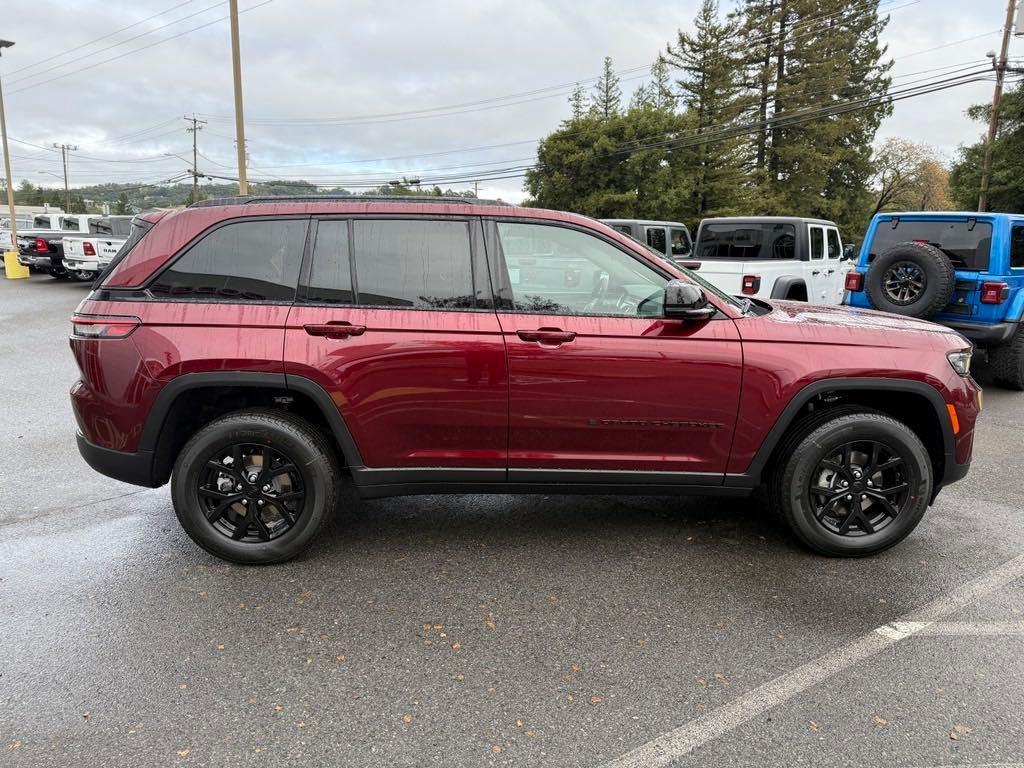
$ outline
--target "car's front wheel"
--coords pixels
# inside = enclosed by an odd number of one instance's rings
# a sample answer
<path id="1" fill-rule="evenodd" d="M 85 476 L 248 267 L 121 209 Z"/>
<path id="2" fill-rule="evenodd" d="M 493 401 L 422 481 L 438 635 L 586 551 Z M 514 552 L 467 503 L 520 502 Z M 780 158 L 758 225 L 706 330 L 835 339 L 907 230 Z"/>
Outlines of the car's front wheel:
<path id="1" fill-rule="evenodd" d="M 248 410 L 229 414 L 204 426 L 188 441 L 176 460 L 171 484 L 173 507 L 187 534 L 202 548 L 222 559 L 243 564 L 271 564 L 291 559 L 306 550 L 335 506 L 340 477 L 334 454 L 324 437 L 309 423 L 284 411 Z"/>
<path id="2" fill-rule="evenodd" d="M 796 537 L 812 550 L 829 556 L 862 556 L 874 554 L 897 544 L 916 527 L 928 506 L 933 485 L 933 472 L 929 454 L 917 435 L 907 425 L 882 413 L 844 410 L 830 419 L 827 413 L 812 418 L 793 433 L 783 447 L 770 484 L 774 504 Z"/>

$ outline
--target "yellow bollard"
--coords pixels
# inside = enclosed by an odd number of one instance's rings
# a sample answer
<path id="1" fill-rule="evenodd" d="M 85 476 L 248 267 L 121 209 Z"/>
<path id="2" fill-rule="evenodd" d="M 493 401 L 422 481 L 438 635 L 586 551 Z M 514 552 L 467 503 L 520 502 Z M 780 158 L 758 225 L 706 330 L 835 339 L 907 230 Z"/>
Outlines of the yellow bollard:
<path id="1" fill-rule="evenodd" d="M 22 279 L 31 277 L 29 268 L 19 263 L 17 257 L 18 255 L 16 251 L 4 252 L 4 267 L 7 279 Z"/>

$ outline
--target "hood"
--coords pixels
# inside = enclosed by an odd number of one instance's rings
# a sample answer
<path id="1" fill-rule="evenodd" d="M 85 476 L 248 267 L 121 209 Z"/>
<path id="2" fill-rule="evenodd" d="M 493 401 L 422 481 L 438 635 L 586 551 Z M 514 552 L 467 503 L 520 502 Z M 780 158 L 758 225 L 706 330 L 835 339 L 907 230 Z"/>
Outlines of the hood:
<path id="1" fill-rule="evenodd" d="M 761 318 L 771 330 L 769 334 L 778 338 L 799 339 L 806 342 L 849 344 L 863 346 L 905 347 L 937 346 L 949 349 L 967 347 L 971 344 L 954 330 L 932 322 L 895 314 L 846 306 L 806 304 L 800 301 L 765 301 L 773 310 Z"/>

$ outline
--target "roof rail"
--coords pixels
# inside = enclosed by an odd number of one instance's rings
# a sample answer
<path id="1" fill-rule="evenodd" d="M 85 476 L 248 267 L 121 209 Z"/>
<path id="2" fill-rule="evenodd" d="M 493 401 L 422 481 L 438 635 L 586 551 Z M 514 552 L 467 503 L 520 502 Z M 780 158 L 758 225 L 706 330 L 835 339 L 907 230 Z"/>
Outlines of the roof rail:
<path id="1" fill-rule="evenodd" d="M 332 201 L 341 201 L 354 203 L 365 202 L 397 202 L 504 206 L 514 206 L 515 204 L 499 200 L 457 197 L 451 196 L 425 196 L 381 195 L 375 196 L 353 195 L 281 195 L 279 196 L 241 196 L 209 199 L 190 204 L 188 208 L 201 207 L 278 203 L 312 203 Z"/>

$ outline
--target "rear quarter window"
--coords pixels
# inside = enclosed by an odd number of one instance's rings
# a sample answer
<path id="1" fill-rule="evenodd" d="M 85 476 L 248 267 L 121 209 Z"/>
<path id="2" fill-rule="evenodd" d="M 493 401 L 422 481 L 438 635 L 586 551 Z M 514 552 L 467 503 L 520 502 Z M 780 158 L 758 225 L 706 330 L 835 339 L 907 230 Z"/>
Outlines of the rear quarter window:
<path id="1" fill-rule="evenodd" d="M 700 229 L 696 251 L 696 259 L 735 259 L 748 260 L 771 259 L 796 259 L 796 227 L 791 223 L 757 223 L 751 222 L 734 224 L 708 224 Z"/>
<path id="2" fill-rule="evenodd" d="M 222 226 L 208 233 L 160 274 L 148 289 L 156 296 L 182 300 L 289 303 L 294 299 L 309 220 L 297 219 L 237 221 Z"/>
<path id="3" fill-rule="evenodd" d="M 962 221 L 934 220 L 926 221 L 884 220 L 879 222 L 870 246 L 867 259 L 869 264 L 880 254 L 898 244 L 908 242 L 921 242 L 934 246 L 946 254 L 956 268 L 971 271 L 986 271 L 989 266 L 992 237 L 992 225 L 986 222 L 968 220 Z"/>
<path id="4" fill-rule="evenodd" d="M 1024 224 L 1017 224 L 1012 227 L 1011 232 L 1011 247 L 1010 262 L 1011 268 L 1024 268 Z"/>

